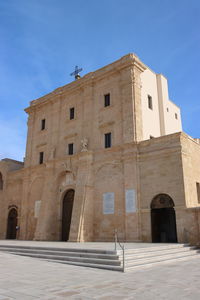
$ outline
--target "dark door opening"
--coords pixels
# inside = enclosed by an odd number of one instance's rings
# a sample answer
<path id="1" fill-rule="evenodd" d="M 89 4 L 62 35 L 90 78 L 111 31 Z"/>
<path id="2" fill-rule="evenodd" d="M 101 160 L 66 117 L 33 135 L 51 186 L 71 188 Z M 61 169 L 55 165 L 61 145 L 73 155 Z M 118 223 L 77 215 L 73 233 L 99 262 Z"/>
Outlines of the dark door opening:
<path id="1" fill-rule="evenodd" d="M 61 240 L 64 241 L 68 241 L 69 237 L 71 221 L 73 205 L 74 197 L 74 190 L 68 190 L 65 195 L 63 200 L 62 217 L 62 233 Z"/>
<path id="2" fill-rule="evenodd" d="M 17 228 L 17 210 L 14 208 L 12 208 L 9 212 L 8 216 L 7 227 L 7 233 L 6 238 L 9 239 L 16 239 L 17 230 L 16 226 Z"/>
<path id="3" fill-rule="evenodd" d="M 152 238 L 152 242 L 163 243 L 176 243 L 177 241 L 176 219 L 173 200 L 167 195 L 165 194 L 160 194 L 153 199 L 151 205 L 151 216 Z"/>

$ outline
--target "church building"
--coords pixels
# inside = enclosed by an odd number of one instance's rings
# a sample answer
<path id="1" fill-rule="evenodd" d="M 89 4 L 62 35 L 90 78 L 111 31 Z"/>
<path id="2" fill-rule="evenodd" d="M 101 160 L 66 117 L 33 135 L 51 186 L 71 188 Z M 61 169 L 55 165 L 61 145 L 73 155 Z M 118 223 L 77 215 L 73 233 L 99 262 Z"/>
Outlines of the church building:
<path id="1" fill-rule="evenodd" d="M 180 109 L 169 99 L 167 79 L 161 74 L 157 74 L 150 69 L 135 54 L 129 54 L 104 67 L 81 77 L 76 74 L 76 80 L 38 99 L 31 101 L 29 107 L 24 110 L 28 116 L 28 130 L 25 160 L 21 162 L 7 158 L 0 160 L 0 239 L 40 240 L 81 242 L 94 241 L 113 241 L 116 230 L 120 240 L 128 242 L 140 241 L 147 242 L 196 242 L 200 234 L 200 139 L 194 139 L 182 132 Z"/>

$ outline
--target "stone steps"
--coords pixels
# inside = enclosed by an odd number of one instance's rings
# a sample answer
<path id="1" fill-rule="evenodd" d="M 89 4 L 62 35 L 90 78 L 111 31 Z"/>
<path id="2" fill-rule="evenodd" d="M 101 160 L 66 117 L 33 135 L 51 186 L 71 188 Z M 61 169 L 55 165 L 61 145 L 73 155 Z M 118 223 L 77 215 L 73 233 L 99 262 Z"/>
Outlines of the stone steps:
<path id="1" fill-rule="evenodd" d="M 137 260 L 145 258 L 148 258 L 162 256 L 171 255 L 175 256 L 178 252 L 178 254 L 183 253 L 188 253 L 190 254 L 192 250 L 196 251 L 200 251 L 194 248 L 190 247 L 181 247 L 183 248 L 178 247 L 180 248 L 162 249 L 157 249 L 153 251 L 135 252 L 134 251 L 126 253 L 126 261 L 137 259 Z M 122 251 L 119 255 L 119 258 L 122 258 Z"/>
<path id="2" fill-rule="evenodd" d="M 135 253 L 139 253 L 154 252 L 166 250 L 181 249 L 186 248 L 186 249 L 190 248 L 189 244 L 166 244 L 161 243 L 157 244 L 154 244 L 157 246 L 142 247 L 131 249 L 126 249 L 126 252 L 127 256 L 130 252 L 130 254 Z M 151 243 L 150 245 L 152 245 Z"/>
<path id="3" fill-rule="evenodd" d="M 59 248 L 55 247 L 28 246 L 10 245 L 3 244 L 5 245 L 0 245 L 0 250 L 12 254 L 31 257 L 50 261 L 55 263 L 59 263 L 96 268 L 105 269 L 115 271 L 123 271 L 122 254 L 121 250 L 113 251 L 115 250 L 73 248 L 67 248 L 65 244 L 64 246 Z M 125 250 L 125 270 L 129 271 L 135 268 L 149 266 L 156 264 L 168 263 L 171 261 L 177 261 L 185 259 L 189 259 L 199 254 L 200 250 L 183 244 L 158 244 L 155 246 L 150 245 L 145 247 L 141 245 L 137 248 L 129 249 Z"/>
<path id="4" fill-rule="evenodd" d="M 98 268 L 118 271 L 122 271 L 121 262 L 118 255 L 116 251 L 109 250 L 87 249 L 68 248 L 40 247 L 24 246 L 4 245 L 0 245 L 0 251 L 8 252 L 12 254 L 31 257 L 40 259 L 44 259 L 53 262 L 61 263 L 80 266 L 85 266 L 94 268 Z"/>
<path id="5" fill-rule="evenodd" d="M 172 262 L 176 262 L 180 261 L 189 260 L 194 257 L 195 257 L 200 254 L 195 254 L 193 255 L 172 257 L 167 259 L 165 258 L 159 259 L 157 258 L 156 260 L 152 261 L 129 264 L 127 264 L 125 269 L 126 271 L 130 271 L 135 269 L 140 268 L 140 269 L 144 267 L 150 267 L 154 265 L 167 264 L 171 263 Z"/>
<path id="6" fill-rule="evenodd" d="M 49 255 L 53 255 L 57 254 L 57 256 L 63 257 L 67 256 L 72 257 L 93 258 L 100 259 L 105 259 L 110 260 L 108 259 L 117 260 L 119 259 L 119 255 L 116 255 L 116 252 L 112 253 L 114 254 L 104 254 L 105 251 L 101 251 L 103 252 L 101 253 L 94 252 L 96 253 L 90 252 L 82 252 L 78 251 L 74 252 L 70 251 L 62 251 L 64 250 L 59 248 L 54 251 L 53 250 L 49 250 L 49 248 L 41 249 L 36 249 L 38 248 L 32 249 L 33 248 L 20 249 L 19 247 L 15 249 L 13 249 L 9 247 L 1 247 L 0 245 L 0 250 L 3 251 L 15 254 L 28 256 L 30 253 L 30 256 L 34 257 L 36 255 L 42 255 L 46 256 Z"/>
<path id="7" fill-rule="evenodd" d="M 64 244 L 63 247 L 52 247 L 42 246 L 44 247 L 38 246 L 24 246 L 4 244 L 0 244 L 0 251 L 2 248 L 17 249 L 23 249 L 48 250 L 56 251 L 69 252 L 78 252 L 78 253 L 82 251 L 82 249 L 84 253 L 91 253 L 108 254 L 116 254 L 116 251 L 114 250 L 110 250 L 86 248 L 81 248 L 83 249 L 77 248 L 69 248 L 67 247 L 65 248 Z M 66 242 L 65 245 L 67 244 Z"/>
<path id="8" fill-rule="evenodd" d="M 49 260 L 47 261 L 58 263 L 67 264 L 71 265 L 88 267 L 93 268 L 104 269 L 114 271 L 121 271 L 121 272 L 123 271 L 123 267 L 122 266 L 108 265 L 103 265 L 103 264 L 101 265 L 89 263 L 87 263 L 87 265 L 84 263 L 78 263 L 71 261 L 68 262 L 56 260 Z"/>
<path id="9" fill-rule="evenodd" d="M 60 256 L 56 254 L 52 255 L 43 254 L 35 253 L 24 253 L 13 251 L 9 251 L 9 253 L 18 255 L 32 257 L 44 259 L 48 260 L 52 260 L 56 261 L 57 260 L 65 262 L 70 261 L 83 263 L 99 264 L 114 265 L 118 266 L 121 264 L 120 260 L 112 259 L 113 258 L 107 259 L 94 258 L 86 257 L 88 258 L 84 257 L 64 256 Z"/>
<path id="10" fill-rule="evenodd" d="M 164 246 L 160 245 L 156 247 L 151 247 L 148 249 L 129 249 L 125 256 L 125 268 L 127 271 L 136 268 L 145 266 L 149 266 L 154 264 L 158 264 L 165 263 L 172 261 L 177 261 L 182 260 L 189 259 L 200 254 L 200 250 L 195 248 L 196 247 L 190 247 L 187 245 L 179 244 L 175 244 L 177 245 L 169 246 Z M 120 252 L 119 255 L 119 259 L 122 260 L 122 252 Z"/>

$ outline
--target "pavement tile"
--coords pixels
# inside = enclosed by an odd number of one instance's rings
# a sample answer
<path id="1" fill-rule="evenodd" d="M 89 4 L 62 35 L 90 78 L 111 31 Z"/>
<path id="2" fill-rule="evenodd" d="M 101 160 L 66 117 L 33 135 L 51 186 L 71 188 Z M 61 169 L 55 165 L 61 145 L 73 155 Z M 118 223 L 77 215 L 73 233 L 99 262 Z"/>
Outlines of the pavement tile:
<path id="1" fill-rule="evenodd" d="M 93 299 L 103 300 L 115 299 L 146 300 L 200 300 L 200 256 L 189 260 L 174 262 L 170 264 L 158 265 L 147 268 L 138 268 L 130 272 L 124 273 L 95 269 L 86 268 L 55 263 L 27 257 L 17 256 L 6 253 L 0 253 L 0 300 L 32 300 L 30 299 L 53 300 L 73 299 L 80 300 L 95 300 Z"/>

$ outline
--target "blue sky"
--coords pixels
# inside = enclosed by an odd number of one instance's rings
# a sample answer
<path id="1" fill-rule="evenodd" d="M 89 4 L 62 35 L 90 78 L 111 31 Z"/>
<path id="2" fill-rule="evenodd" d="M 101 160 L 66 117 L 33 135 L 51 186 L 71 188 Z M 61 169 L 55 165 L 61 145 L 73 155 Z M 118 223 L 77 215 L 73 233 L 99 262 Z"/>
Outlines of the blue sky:
<path id="1" fill-rule="evenodd" d="M 23 109 L 28 106 L 30 101 L 72 81 L 69 75 L 74 69 L 75 64 L 84 68 L 82 75 L 95 70 L 113 61 L 130 52 L 136 53 L 142 61 L 158 73 L 162 73 L 168 78 L 170 99 L 182 108 L 183 131 L 194 137 L 200 137 L 200 124 L 199 120 L 200 110 L 199 93 L 200 79 L 200 0 L 85 0 L 0 0 L 0 159 L 7 157 L 19 160 L 23 159 L 26 143 L 27 117 Z"/>

